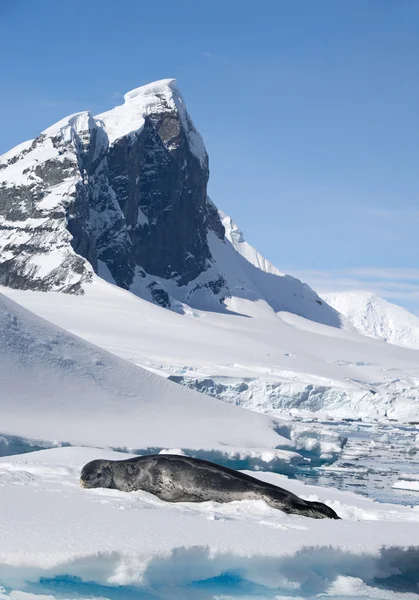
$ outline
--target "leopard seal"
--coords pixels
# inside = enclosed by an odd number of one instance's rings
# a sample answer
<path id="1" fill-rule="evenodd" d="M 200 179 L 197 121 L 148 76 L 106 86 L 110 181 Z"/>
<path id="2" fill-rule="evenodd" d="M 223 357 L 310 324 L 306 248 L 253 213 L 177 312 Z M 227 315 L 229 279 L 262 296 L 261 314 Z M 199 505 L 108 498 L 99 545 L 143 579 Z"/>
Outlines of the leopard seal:
<path id="1" fill-rule="evenodd" d="M 156 455 L 141 456 L 123 460 L 94 460 L 86 464 L 81 470 L 80 481 L 83 488 L 109 488 L 128 492 L 141 490 L 150 493 L 167 502 L 198 502 L 211 501 L 222 503 L 247 499 L 263 499 L 269 505 L 286 513 L 302 515 L 306 517 L 340 519 L 334 510 L 323 503 L 303 500 L 291 492 L 238 471 L 204 460 L 181 455 L 160 454 Z"/>

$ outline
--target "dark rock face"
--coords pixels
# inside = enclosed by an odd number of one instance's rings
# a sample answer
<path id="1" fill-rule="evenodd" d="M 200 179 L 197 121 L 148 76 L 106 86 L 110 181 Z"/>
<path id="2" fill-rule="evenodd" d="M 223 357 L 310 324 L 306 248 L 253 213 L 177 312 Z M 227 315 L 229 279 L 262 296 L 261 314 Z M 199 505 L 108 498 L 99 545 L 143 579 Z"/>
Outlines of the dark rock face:
<path id="1" fill-rule="evenodd" d="M 202 160 L 191 150 L 188 132 L 193 126 L 186 112 L 180 114 L 171 89 L 165 88 L 162 93 L 155 93 L 155 106 L 145 114 L 142 128 L 110 142 L 103 122 L 86 113 L 77 115 L 49 130 L 5 160 L 0 160 L 0 216 L 0 283 L 12 287 L 80 293 L 93 271 L 100 272 L 102 263 L 109 271 L 118 286 L 129 289 L 138 270 L 154 277 L 175 280 L 177 285 L 182 286 L 193 280 L 209 267 L 212 259 L 206 238 L 210 228 L 223 240 L 224 230 L 216 209 L 207 198 L 208 166 L 207 156 Z M 154 300 L 160 305 L 170 306 L 169 295 L 161 284 L 151 280 L 148 286 Z M 19 173 L 9 170 L 20 161 L 23 167 Z M 57 201 L 47 202 L 51 195 L 57 196 Z M 49 269 L 48 263 L 58 262 L 55 268 Z"/>
<path id="2" fill-rule="evenodd" d="M 134 261 L 150 274 L 169 279 L 176 278 L 180 286 L 194 279 L 204 270 L 211 257 L 206 238 L 210 221 L 206 190 L 208 178 L 208 166 L 201 167 L 198 159 L 191 153 L 184 133 L 176 116 L 170 113 L 146 119 L 142 132 L 131 142 L 126 138 L 117 141 L 109 153 L 109 179 L 127 223 L 132 244 Z"/>

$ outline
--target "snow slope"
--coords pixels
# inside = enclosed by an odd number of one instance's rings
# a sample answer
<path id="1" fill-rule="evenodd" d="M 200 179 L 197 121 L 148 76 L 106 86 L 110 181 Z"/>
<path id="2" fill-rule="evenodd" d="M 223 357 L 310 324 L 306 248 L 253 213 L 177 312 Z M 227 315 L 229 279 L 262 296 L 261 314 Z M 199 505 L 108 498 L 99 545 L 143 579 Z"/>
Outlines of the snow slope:
<path id="1" fill-rule="evenodd" d="M 245 240 L 243 233 L 229 216 L 219 209 L 221 221 L 225 229 L 225 240 L 222 242 L 213 235 L 209 234 L 211 252 L 224 277 L 229 283 L 231 287 L 231 297 L 225 299 L 225 304 L 233 312 L 254 316 L 261 313 L 261 309 L 277 312 L 289 312 L 323 324 L 350 330 L 352 329 L 348 321 L 340 314 L 325 303 L 308 285 L 293 277 L 280 272 L 277 268 Z M 257 310 L 254 303 L 258 305 Z"/>
<path id="2" fill-rule="evenodd" d="M 197 455 L 220 460 L 230 460 L 240 464 L 256 466 L 260 464 L 292 473 L 294 465 L 304 463 L 305 459 L 296 451 L 296 447 L 310 449 L 317 438 L 318 434 L 298 436 L 298 428 L 280 420 L 246 411 L 186 389 L 109 353 L 47 322 L 0 295 L 0 432 L 4 437 L 3 452 L 7 452 L 7 443 L 17 444 L 11 436 L 37 440 L 51 445 L 65 443 L 138 450 L 171 448 L 188 449 Z M 332 441 L 333 451 L 339 451 L 342 441 L 337 434 Z M 322 455 L 323 449 L 319 441 L 311 454 Z"/>
<path id="3" fill-rule="evenodd" d="M 413 421 L 418 420 L 419 352 L 394 346 L 349 331 L 323 325 L 283 312 L 276 314 L 255 302 L 253 318 L 228 313 L 224 314 L 194 310 L 182 315 L 161 308 L 95 277 L 83 296 L 21 291 L 2 288 L 2 292 L 41 316 L 99 346 L 132 362 L 162 374 L 191 379 L 194 386 L 228 401 L 258 410 L 288 409 L 293 408 L 326 412 L 347 417 L 360 416 L 376 417 L 383 416 Z"/>
<path id="4" fill-rule="evenodd" d="M 369 292 L 355 291 L 322 294 L 323 299 L 346 317 L 359 333 L 373 337 L 378 337 L 389 343 L 408 348 L 419 349 L 419 318 L 405 309 L 387 301 Z"/>
<path id="5" fill-rule="evenodd" d="M 405 600 L 417 598 L 419 547 L 419 510 L 411 508 L 382 504 L 345 492 L 311 486 L 273 474 L 259 473 L 258 477 L 289 489 L 308 499 L 325 501 L 341 515 L 342 521 L 315 520 L 297 516 L 290 516 L 269 507 L 262 501 L 244 501 L 221 505 L 212 502 L 168 504 L 145 492 L 126 493 L 113 490 L 86 490 L 80 487 L 78 478 L 82 465 L 94 458 L 120 459 L 122 454 L 97 449 L 73 447 L 54 449 L 0 459 L 0 487 L 2 499 L 0 518 L 0 584 L 7 589 L 43 593 L 60 590 L 60 582 L 83 597 L 114 598 L 113 590 L 120 593 L 119 598 L 205 598 L 236 597 L 283 598 L 397 598 Z"/>

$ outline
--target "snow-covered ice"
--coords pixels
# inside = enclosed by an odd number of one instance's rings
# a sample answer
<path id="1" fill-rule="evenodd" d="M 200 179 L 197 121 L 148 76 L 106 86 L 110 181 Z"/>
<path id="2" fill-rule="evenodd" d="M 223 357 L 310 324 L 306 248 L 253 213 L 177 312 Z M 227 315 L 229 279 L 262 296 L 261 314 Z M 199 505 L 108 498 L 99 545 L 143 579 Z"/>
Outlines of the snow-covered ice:
<path id="1" fill-rule="evenodd" d="M 393 485 L 393 488 L 398 489 L 414 491 L 419 492 L 419 473 L 415 475 L 413 474 L 401 474 L 397 480 Z"/>
<path id="2" fill-rule="evenodd" d="M 275 474 L 259 473 L 258 477 L 289 489 L 307 499 L 325 501 L 340 514 L 342 521 L 315 520 L 288 515 L 270 508 L 262 501 L 244 501 L 221 505 L 212 502 L 168 504 L 145 492 L 128 493 L 112 490 L 87 490 L 80 487 L 78 478 L 81 466 L 94 458 L 118 459 L 129 455 L 91 448 L 70 447 L 53 449 L 0 459 L 0 491 L 2 499 L 0 518 L 0 583 L 8 590 L 36 590 L 64 579 L 108 587 L 109 594 L 101 593 L 101 597 L 112 597 L 112 587 L 131 589 L 149 593 L 154 598 L 200 598 L 198 584 L 214 585 L 231 594 L 228 577 L 240 583 L 232 596 L 239 594 L 241 585 L 253 585 L 263 593 L 263 597 L 294 597 L 311 598 L 324 595 L 345 597 L 344 589 L 358 589 L 360 598 L 367 588 L 377 594 L 381 588 L 414 594 L 419 578 L 419 511 L 406 507 L 382 504 L 345 492 L 311 486 Z M 203 598 L 220 597 L 207 591 Z"/>
<path id="3" fill-rule="evenodd" d="M 402 348 L 346 330 L 317 323 L 287 312 L 276 313 L 257 302 L 253 303 L 253 317 L 194 310 L 190 316 L 163 309 L 95 276 L 91 284 L 87 285 L 83 296 L 1 289 L 3 293 L 37 314 L 89 341 L 129 361 L 153 371 L 182 378 L 186 385 L 189 378 L 193 387 L 254 410 L 289 410 L 293 408 L 322 412 L 341 417 L 394 418 L 406 421 L 418 421 L 419 351 Z"/>

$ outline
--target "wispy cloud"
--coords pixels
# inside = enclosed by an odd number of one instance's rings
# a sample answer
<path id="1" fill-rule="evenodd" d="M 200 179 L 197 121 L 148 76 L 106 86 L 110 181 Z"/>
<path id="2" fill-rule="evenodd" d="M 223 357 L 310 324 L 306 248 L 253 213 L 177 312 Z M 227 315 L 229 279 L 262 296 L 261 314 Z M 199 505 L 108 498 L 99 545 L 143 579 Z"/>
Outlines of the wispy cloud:
<path id="1" fill-rule="evenodd" d="M 352 274 L 359 277 L 375 279 L 396 280 L 413 280 L 419 282 L 419 269 L 411 268 L 400 268 L 366 267 L 358 267 L 354 268 L 348 268 L 344 270 L 347 273 Z"/>
<path id="2" fill-rule="evenodd" d="M 419 315 L 419 269 L 410 268 L 360 267 L 354 267 L 345 269 L 319 270 L 295 269 L 289 268 L 283 270 L 307 283 L 320 294 L 339 291 L 368 291 L 405 307 Z"/>
<path id="3" fill-rule="evenodd" d="M 205 53 L 203 54 L 205 58 L 210 59 L 215 57 L 216 56 L 212 53 L 208 51 L 205 51 L 207 52 L 203 52 Z"/>

